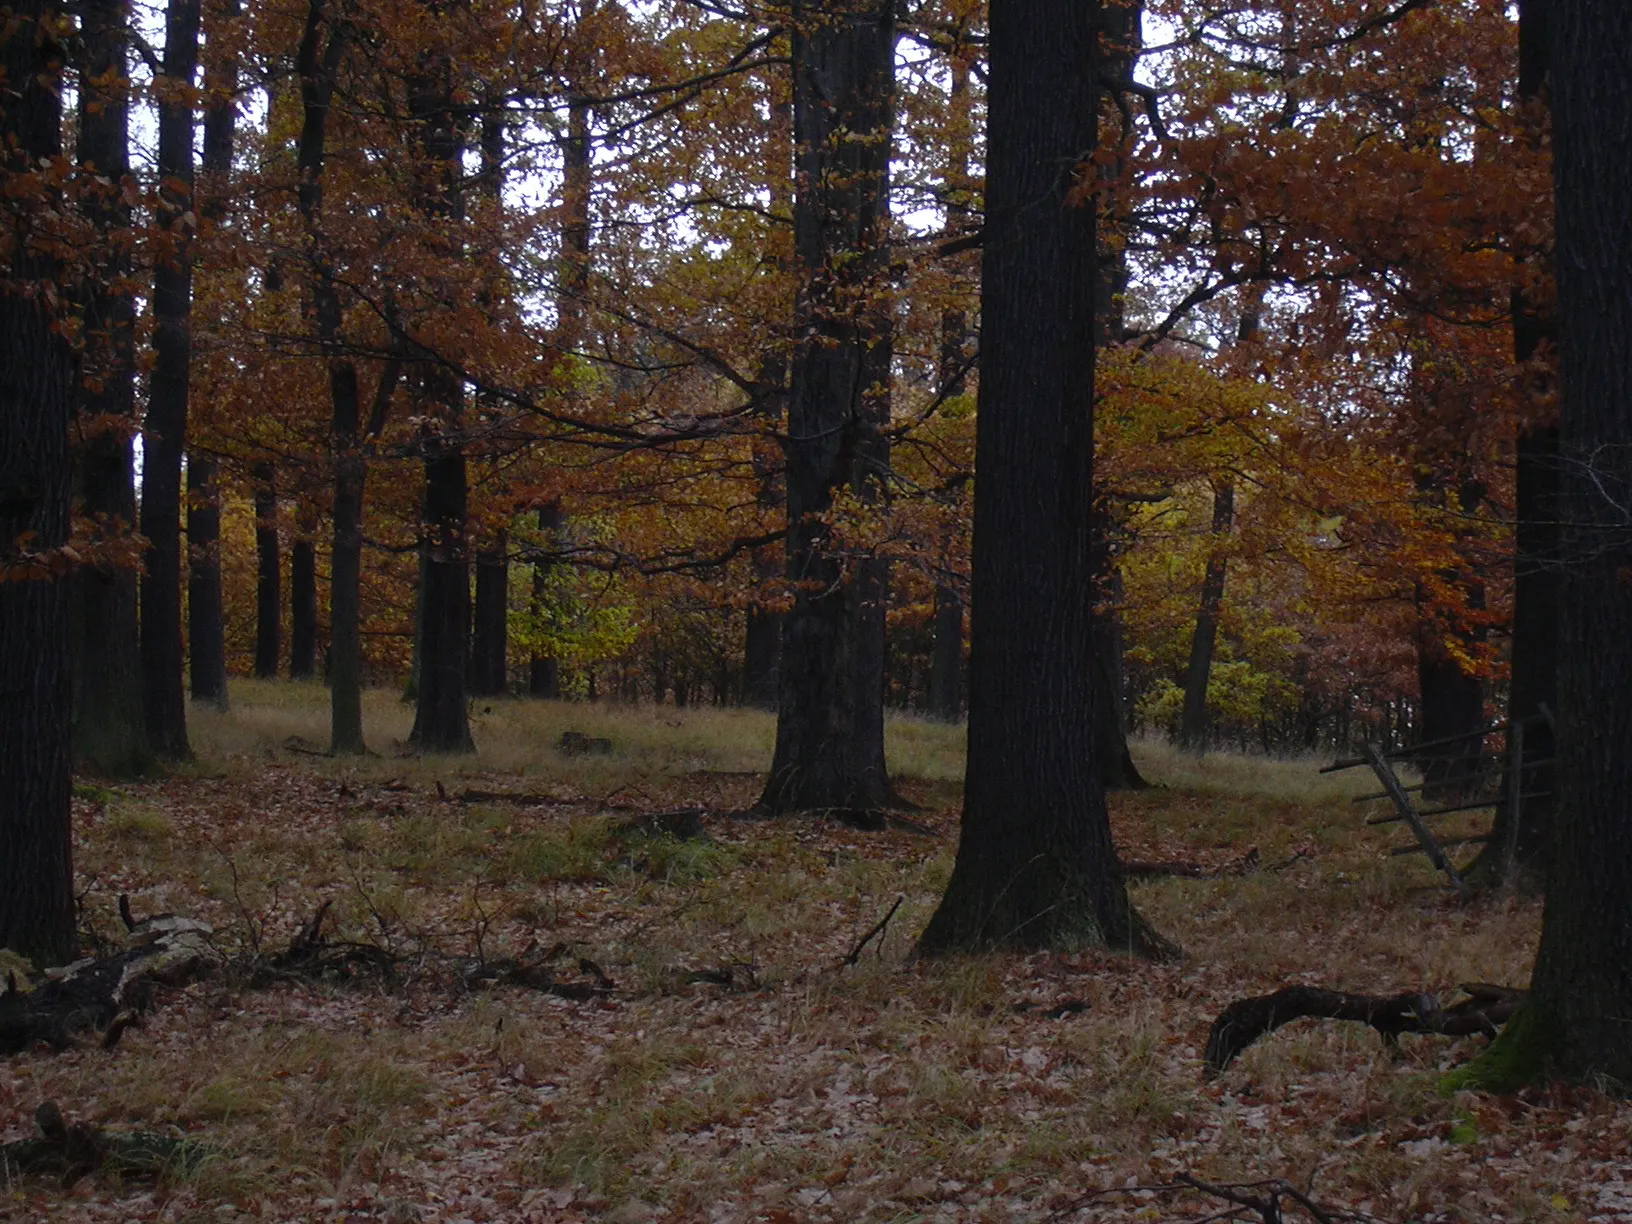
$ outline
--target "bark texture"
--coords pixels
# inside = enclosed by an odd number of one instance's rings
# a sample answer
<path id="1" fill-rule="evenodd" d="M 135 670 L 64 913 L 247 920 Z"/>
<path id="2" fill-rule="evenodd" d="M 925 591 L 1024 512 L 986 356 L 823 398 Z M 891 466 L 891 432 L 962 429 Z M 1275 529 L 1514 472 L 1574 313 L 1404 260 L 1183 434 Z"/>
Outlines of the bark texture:
<path id="1" fill-rule="evenodd" d="M 883 744 L 885 572 L 870 555 L 842 555 L 825 520 L 836 493 L 847 488 L 866 500 L 874 497 L 888 457 L 882 426 L 888 419 L 890 333 L 887 303 L 889 154 L 893 119 L 894 4 L 887 0 L 832 0 L 794 5 L 793 54 L 796 167 L 794 235 L 802 279 L 796 313 L 799 342 L 791 370 L 787 452 L 787 576 L 795 601 L 783 618 L 776 745 L 761 809 L 773 815 L 816 809 L 871 811 L 892 804 Z"/>
<path id="2" fill-rule="evenodd" d="M 47 187 L 12 195 L 5 254 L 10 276 L 0 295 L 0 694 L 0 922 L 0 945 L 48 965 L 72 960 L 76 947 L 70 828 L 71 780 L 69 637 L 69 582 L 62 550 L 69 538 L 71 499 L 69 424 L 73 392 L 73 362 L 44 294 L 36 291 L 60 277 L 47 230 L 61 196 Z M 17 0 L 0 35 L 0 68 L 9 87 L 0 104 L 0 147 L 7 184 L 20 184 L 39 161 L 61 152 L 61 86 L 63 51 L 56 39 L 59 10 L 41 0 Z"/>
<path id="3" fill-rule="evenodd" d="M 1632 888 L 1632 839 L 1627 838 L 1626 801 L 1632 790 L 1632 688 L 1625 679 L 1632 670 L 1632 519 L 1627 510 L 1632 489 L 1632 294 L 1627 294 L 1627 269 L 1632 266 L 1632 157 L 1632 83 L 1625 71 L 1625 49 L 1632 44 L 1632 9 L 1613 0 L 1556 0 L 1550 5 L 1553 130 L 1561 397 L 1560 455 L 1564 558 L 1560 596 L 1558 796 L 1543 927 L 1526 1023 L 1510 1030 L 1512 1049 L 1491 1048 L 1491 1058 L 1521 1067 L 1535 1063 L 1564 1078 L 1605 1080 L 1625 1091 L 1632 1083 Z"/>
<path id="4" fill-rule="evenodd" d="M 316 543 L 306 529 L 293 542 L 290 565 L 290 642 L 289 673 L 290 679 L 312 679 L 316 673 L 317 614 Z"/>
<path id="5" fill-rule="evenodd" d="M 1097 137 L 1099 4 L 1072 0 L 995 0 L 991 7 L 987 222 L 983 248 L 981 377 L 975 462 L 983 477 L 975 506 L 972 573 L 969 744 L 961 838 L 952 879 L 919 944 L 922 954 L 972 952 L 1001 946 L 1063 948 L 1097 945 L 1153 953 L 1170 951 L 1130 906 L 1112 842 L 1095 742 L 1093 440 L 1096 231 L 1094 199 L 1080 190 Z"/>

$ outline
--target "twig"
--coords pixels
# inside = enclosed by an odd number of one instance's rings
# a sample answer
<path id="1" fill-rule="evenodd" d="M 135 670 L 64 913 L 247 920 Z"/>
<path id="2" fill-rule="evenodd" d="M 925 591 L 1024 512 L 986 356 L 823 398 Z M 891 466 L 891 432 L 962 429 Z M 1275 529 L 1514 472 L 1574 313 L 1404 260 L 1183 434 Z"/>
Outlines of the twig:
<path id="1" fill-rule="evenodd" d="M 904 894 L 900 894 L 881 920 L 863 934 L 840 964 L 840 968 L 857 964 L 867 944 L 877 937 L 882 941 L 882 937 L 889 923 L 906 898 Z"/>

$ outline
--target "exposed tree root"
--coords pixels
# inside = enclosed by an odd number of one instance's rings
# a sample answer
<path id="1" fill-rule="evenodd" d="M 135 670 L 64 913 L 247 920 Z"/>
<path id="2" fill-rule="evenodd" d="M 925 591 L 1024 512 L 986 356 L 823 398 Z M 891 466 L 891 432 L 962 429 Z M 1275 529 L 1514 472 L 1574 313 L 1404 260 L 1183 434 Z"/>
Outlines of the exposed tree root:
<path id="1" fill-rule="evenodd" d="M 1459 988 L 1469 997 L 1448 1008 L 1441 1008 L 1435 995 L 1421 991 L 1388 996 L 1353 994 L 1306 986 L 1288 987 L 1269 995 L 1240 1000 L 1228 1006 L 1212 1025 L 1204 1057 L 1209 1072 L 1215 1074 L 1225 1069 L 1239 1054 L 1264 1035 L 1289 1022 L 1305 1017 L 1359 1021 L 1372 1027 L 1392 1046 L 1402 1032 L 1459 1036 L 1482 1034 L 1494 1037 L 1526 997 L 1527 991 L 1487 984 L 1464 984 Z"/>

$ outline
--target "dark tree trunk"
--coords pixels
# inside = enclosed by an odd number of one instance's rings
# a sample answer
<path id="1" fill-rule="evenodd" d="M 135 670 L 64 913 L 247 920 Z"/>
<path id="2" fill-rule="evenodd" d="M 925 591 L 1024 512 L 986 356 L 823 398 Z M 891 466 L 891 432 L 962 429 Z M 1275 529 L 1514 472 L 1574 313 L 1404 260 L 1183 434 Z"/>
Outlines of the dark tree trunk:
<path id="1" fill-rule="evenodd" d="M 149 382 L 149 402 L 144 430 L 141 529 L 148 542 L 141 585 L 141 658 L 146 722 L 151 745 L 161 755 L 175 759 L 190 757 L 183 678 L 184 659 L 181 613 L 181 569 L 182 459 L 185 447 L 190 377 L 194 158 L 194 118 L 191 93 L 196 74 L 200 26 L 200 0 L 168 0 L 162 75 L 180 86 L 180 90 L 160 90 L 157 169 L 160 185 L 155 221 L 168 237 L 154 270 L 154 360 Z"/>
<path id="2" fill-rule="evenodd" d="M 68 544 L 71 513 L 70 417 L 73 400 L 73 361 L 49 304 L 61 274 L 48 234 L 63 203 L 56 189 L 40 181 L 38 191 L 13 192 L 9 202 L 10 282 L 0 297 L 0 694 L 0 926 L 0 944 L 43 965 L 70 962 L 76 950 L 71 838 L 71 687 L 68 637 L 70 588 L 58 551 Z M 36 0 L 15 0 L 0 36 L 0 65 L 8 90 L 0 116 L 0 142 L 9 186 L 28 184 L 39 162 L 60 155 L 62 47 L 55 37 L 61 17 L 55 5 Z"/>
<path id="3" fill-rule="evenodd" d="M 943 580 L 935 583 L 927 703 L 932 716 L 946 722 L 955 722 L 962 712 L 964 660 L 964 598 L 960 592 Z M 958 238 L 968 223 L 973 187 L 969 174 L 969 159 L 973 137 L 971 99 L 968 91 L 969 51 L 961 39 L 955 43 L 951 57 L 948 108 L 948 161 L 945 173 L 947 197 L 944 203 L 943 233 L 950 240 Z M 942 312 L 938 374 L 941 394 L 949 398 L 965 394 L 973 336 L 965 310 L 950 307 Z"/>
<path id="4" fill-rule="evenodd" d="M 331 702 L 331 752 L 348 755 L 366 753 L 361 710 L 360 588 L 364 483 L 366 474 L 357 370 L 346 351 L 343 333 L 343 310 L 322 216 L 328 108 L 347 41 L 344 26 L 330 28 L 324 12 L 325 0 L 309 0 L 306 22 L 296 58 L 304 113 L 297 154 L 300 177 L 298 200 L 313 271 L 311 295 L 317 341 L 327 369 L 331 404 L 331 446 L 334 466 L 333 525 L 328 666 Z"/>
<path id="5" fill-rule="evenodd" d="M 317 589 L 315 543 L 311 536 L 304 532 L 294 540 L 291 552 L 290 584 L 291 588 L 289 676 L 293 679 L 312 679 L 316 673 L 317 619 Z"/>
<path id="6" fill-rule="evenodd" d="M 963 651 L 964 637 L 964 602 L 956 591 L 944 584 L 937 584 L 934 591 L 933 642 L 928 685 L 928 703 L 931 714 L 940 721 L 955 722 L 962 712 Z"/>
<path id="7" fill-rule="evenodd" d="M 1516 453 L 1513 606 L 1508 721 L 1523 723 L 1521 777 L 1506 776 L 1489 843 L 1467 873 L 1475 880 L 1502 881 L 1514 878 L 1531 883 L 1545 875 L 1555 804 L 1556 774 L 1550 763 L 1557 756 L 1553 723 L 1543 712 L 1557 711 L 1557 686 L 1560 564 L 1558 530 L 1559 453 L 1557 428 L 1546 424 L 1520 434 Z M 1522 103 L 1534 107 L 1543 99 L 1551 56 L 1548 13 L 1552 0 L 1521 0 L 1519 7 L 1519 95 Z M 1533 362 L 1545 346 L 1556 342 L 1556 322 L 1547 308 L 1531 302 L 1520 288 L 1514 288 L 1512 301 L 1515 362 L 1522 368 Z M 1554 392 L 1549 373 L 1533 371 L 1529 383 L 1537 396 Z M 1536 797 L 1522 801 L 1516 820 L 1513 805 L 1504 798 L 1515 787 Z M 1532 117 L 1531 140 L 1544 139 L 1540 118 Z M 1513 760 L 1511 732 L 1503 760 Z"/>
<path id="8" fill-rule="evenodd" d="M 1612 0 L 1552 0 L 1548 7 L 1552 39 L 1551 65 L 1561 406 L 1559 443 L 1564 554 L 1560 600 L 1558 784 L 1543 926 L 1530 999 L 1482 1060 L 1485 1069 L 1513 1079 L 1549 1074 L 1624 1087 L 1632 1083 L 1632 838 L 1627 838 L 1627 797 L 1632 791 L 1632 685 L 1632 604 L 1626 581 L 1632 569 L 1632 526 L 1626 509 L 1632 486 L 1632 301 L 1625 271 L 1632 246 L 1632 160 L 1626 156 L 1626 133 L 1632 129 L 1632 85 L 1625 68 L 1626 47 L 1632 46 L 1632 8 Z"/>
<path id="9" fill-rule="evenodd" d="M 1049 948 L 1104 946 L 1156 953 L 1170 950 L 1131 909 L 1112 842 L 1095 742 L 1096 688 L 1091 612 L 1094 600 L 1093 377 L 1096 265 L 1096 206 L 1076 190 L 1097 141 L 1099 4 L 1077 0 L 993 0 L 990 23 L 987 216 L 983 249 L 981 362 L 976 467 L 983 475 L 975 506 L 972 574 L 969 742 L 961 841 L 948 889 L 919 943 L 923 954 L 967 952 L 1002 946 Z"/>
<path id="10" fill-rule="evenodd" d="M 824 519 L 837 492 L 847 488 L 870 500 L 889 457 L 882 427 L 888 420 L 889 311 L 881 296 L 888 288 L 888 181 L 893 109 L 894 5 L 888 0 L 847 0 L 821 5 L 798 3 L 794 6 L 793 55 L 796 165 L 795 246 L 804 278 L 797 309 L 800 343 L 792 364 L 787 445 L 787 575 L 795 597 L 783 623 L 776 746 L 760 808 L 773 815 L 817 808 L 869 812 L 894 803 L 885 766 L 883 738 L 885 577 L 879 560 L 839 555 Z"/>
<path id="11" fill-rule="evenodd" d="M 471 655 L 470 689 L 473 694 L 491 696 L 504 695 L 508 688 L 508 562 L 506 537 L 501 533 L 491 547 L 478 551 L 476 565 L 474 618 Z"/>
<path id="12" fill-rule="evenodd" d="M 529 661 L 529 692 L 532 697 L 555 700 L 561 697 L 559 661 L 546 653 L 535 652 Z M 550 573 L 555 561 L 542 556 L 534 559 L 532 578 L 533 612 L 537 620 L 546 622 L 551 598 Z M 562 516 L 559 503 L 551 501 L 537 510 L 537 520 L 541 548 L 552 551 L 557 547 Z"/>
<path id="13" fill-rule="evenodd" d="M 254 465 L 254 505 L 256 517 L 257 577 L 255 675 L 260 678 L 275 678 L 278 673 L 281 650 L 281 558 L 279 541 L 275 467 L 269 460 Z"/>
<path id="14" fill-rule="evenodd" d="M 1215 482 L 1212 524 L 1213 546 L 1206 563 L 1197 616 L 1185 677 L 1180 743 L 1186 750 L 1200 754 L 1206 750 L 1209 726 L 1207 695 L 1227 574 L 1227 561 L 1221 549 L 1222 540 L 1232 529 L 1234 513 L 1234 488 L 1228 480 Z"/>
<path id="15" fill-rule="evenodd" d="M 424 442 L 425 494 L 423 523 L 425 564 L 420 631 L 421 659 L 415 722 L 409 741 L 423 751 L 474 752 L 468 717 L 466 676 L 470 634 L 470 556 L 468 542 L 468 478 L 461 431 L 462 391 L 458 377 L 439 364 L 427 363 L 418 382 L 425 414 L 431 419 Z M 429 171 L 419 208 L 426 223 L 444 230 L 464 219 L 457 189 L 461 149 L 453 111 L 451 63 L 441 54 L 429 56 L 408 85 L 409 108 L 418 126 Z"/>
<path id="16" fill-rule="evenodd" d="M 189 658 L 192 699 L 209 703 L 225 711 L 227 704 L 224 611 L 220 564 L 220 531 L 219 466 L 216 460 L 196 451 L 189 457 L 187 475 L 188 500 L 187 523 L 189 561 L 188 612 Z"/>
<path id="17" fill-rule="evenodd" d="M 228 701 L 224 612 L 221 567 L 219 460 L 195 448 L 188 458 L 187 498 L 188 584 L 188 647 L 192 698 L 226 710 Z M 205 72 L 207 107 L 203 128 L 201 175 L 196 197 L 198 213 L 211 225 L 217 225 L 227 216 L 236 113 L 237 64 L 234 56 L 213 54 Z M 213 26 L 208 37 L 212 48 L 223 35 L 221 21 L 235 16 L 236 0 L 225 0 L 218 13 L 212 10 Z"/>
<path id="18" fill-rule="evenodd" d="M 439 437 L 427 441 L 424 529 L 426 533 L 422 622 L 420 628 L 422 648 L 415 721 L 409 741 L 421 750 L 439 752 L 474 752 L 468 719 L 465 677 L 470 621 L 470 577 L 466 544 L 467 492 L 465 460 L 457 441 L 444 445 Z"/>
<path id="19" fill-rule="evenodd" d="M 1127 740 L 1121 611 L 1122 580 L 1117 561 L 1122 527 L 1113 499 L 1101 495 L 1096 505 L 1094 552 L 1095 594 L 1092 625 L 1098 682 L 1095 688 L 1094 722 L 1096 751 L 1105 789 L 1142 789 L 1148 785 L 1133 761 Z M 1102 158 L 1098 170 L 1102 214 L 1109 222 L 1097 236 L 1098 256 L 1094 306 L 1096 353 L 1126 340 L 1125 297 L 1129 281 L 1126 232 L 1129 207 L 1121 195 L 1135 134 L 1125 119 L 1114 133 L 1114 157 Z M 1101 8 L 1101 79 L 1120 80 L 1131 77 L 1141 42 L 1142 0 Z"/>
<path id="20" fill-rule="evenodd" d="M 115 548 L 128 547 L 137 527 L 132 437 L 134 426 L 134 301 L 127 282 L 132 267 L 122 235 L 131 225 L 130 209 L 123 196 L 123 181 L 129 173 L 127 57 L 128 0 L 89 0 L 82 8 L 77 160 L 107 183 L 87 186 L 82 208 L 99 238 L 83 293 L 85 373 L 79 391 L 79 489 L 84 513 L 99 523 L 102 538 Z M 153 764 L 146 737 L 139 660 L 138 571 L 134 556 L 101 560 L 74 575 L 74 754 L 83 767 L 104 776 L 123 777 L 145 773 Z"/>

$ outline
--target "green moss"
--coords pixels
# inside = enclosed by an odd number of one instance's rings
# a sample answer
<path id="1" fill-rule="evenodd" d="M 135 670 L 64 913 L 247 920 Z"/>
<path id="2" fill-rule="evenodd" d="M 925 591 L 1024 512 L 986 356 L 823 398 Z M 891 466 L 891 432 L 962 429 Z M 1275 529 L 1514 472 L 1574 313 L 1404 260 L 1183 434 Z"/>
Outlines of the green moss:
<path id="1" fill-rule="evenodd" d="M 1557 1025 L 1551 1014 L 1531 1000 L 1523 1004 L 1488 1048 L 1471 1062 L 1448 1073 L 1440 1082 L 1440 1092 L 1445 1095 L 1464 1090 L 1505 1094 L 1544 1079 L 1551 1052 L 1556 1044 Z"/>

